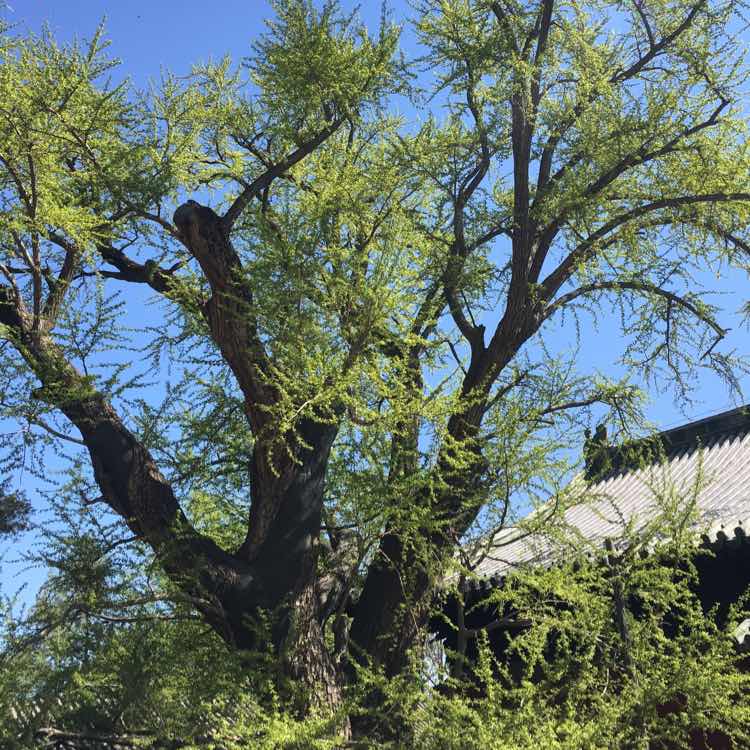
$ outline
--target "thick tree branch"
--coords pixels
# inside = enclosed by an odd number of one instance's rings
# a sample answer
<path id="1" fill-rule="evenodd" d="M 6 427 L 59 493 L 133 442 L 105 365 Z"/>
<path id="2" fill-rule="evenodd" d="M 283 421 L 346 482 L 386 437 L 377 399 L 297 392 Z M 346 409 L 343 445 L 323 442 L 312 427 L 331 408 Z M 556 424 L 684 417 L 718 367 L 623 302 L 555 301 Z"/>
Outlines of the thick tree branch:
<path id="1" fill-rule="evenodd" d="M 542 63 L 547 50 L 548 40 L 552 22 L 552 17 L 554 6 L 554 0 L 542 0 L 537 22 L 538 34 L 537 41 L 537 45 L 534 58 L 534 70 L 532 75 L 531 96 L 532 111 L 535 115 L 541 98 L 540 87 L 543 67 Z"/>
<path id="2" fill-rule="evenodd" d="M 511 105 L 513 169 L 513 211 L 511 277 L 511 294 L 516 294 L 521 287 L 525 287 L 525 282 L 528 271 L 528 257 L 531 250 L 529 240 L 529 211 L 530 207 L 529 184 L 529 172 L 533 134 L 533 125 L 522 88 L 513 94 Z"/>
<path id="3" fill-rule="evenodd" d="M 538 108 L 541 96 L 541 84 L 543 60 L 546 53 L 555 0 L 542 0 L 536 25 L 538 29 L 537 44 L 531 72 L 518 73 L 514 80 L 514 89 L 511 99 L 511 140 L 513 159 L 513 214 L 511 268 L 511 278 L 508 299 L 508 308 L 516 308 L 522 305 L 525 298 L 532 246 L 533 227 L 531 220 L 529 175 L 533 142 L 537 123 Z"/>
<path id="4" fill-rule="evenodd" d="M 125 282 L 146 284 L 160 294 L 165 294 L 169 291 L 171 278 L 175 272 L 185 265 L 185 261 L 179 261 L 168 268 L 162 268 L 152 261 L 141 264 L 127 256 L 122 250 L 104 242 L 98 242 L 97 247 L 98 253 L 106 263 L 117 268 L 117 272 L 101 271 L 103 277 Z M 66 251 L 65 261 L 58 277 L 58 281 L 53 287 L 45 307 L 50 309 L 50 319 L 54 319 L 53 310 L 57 309 L 74 274 L 81 254 L 79 248 L 72 242 L 59 232 L 49 229 L 47 233 L 47 239 Z"/>
<path id="5" fill-rule="evenodd" d="M 43 306 L 42 313 L 43 316 L 50 325 L 55 321 L 69 285 L 77 269 L 80 253 L 77 247 L 70 247 L 66 248 L 63 263 L 56 279 L 51 285 L 51 289 Z"/>
<path id="6" fill-rule="evenodd" d="M 304 558 L 319 533 L 322 496 L 310 487 L 311 472 L 323 471 L 336 427 L 329 425 L 324 429 L 311 419 L 304 419 L 288 434 L 278 435 L 276 422 L 270 409 L 279 399 L 272 379 L 271 364 L 258 330 L 252 289 L 239 258 L 230 241 L 223 220 L 209 208 L 190 200 L 175 211 L 174 221 L 186 246 L 198 262 L 211 288 L 212 294 L 203 309 L 213 339 L 236 378 L 244 397 L 244 406 L 255 438 L 251 466 L 251 504 L 247 536 L 238 554 L 245 560 L 270 559 L 276 554 L 278 575 L 269 567 L 266 577 L 285 577 L 278 590 L 284 591 L 296 580 L 290 571 Z M 283 545 L 289 565 L 282 564 L 276 545 Z M 283 503 L 287 512 L 282 517 L 278 514 Z"/>
<path id="7" fill-rule="evenodd" d="M 31 319 L 12 300 L 6 287 L 0 287 L 0 321 L 10 333 L 11 342 L 43 384 L 34 395 L 58 407 L 78 429 L 90 455 L 96 481 L 107 504 L 127 525 L 136 536 L 149 544 L 170 576 L 218 630 L 224 629 L 218 597 L 240 582 L 240 566 L 211 540 L 197 533 L 182 511 L 171 487 L 159 471 L 150 454 L 124 424 L 103 395 L 67 361 L 59 348 L 42 332 L 33 330 Z"/>
<path id="8" fill-rule="evenodd" d="M 450 313 L 456 325 L 463 336 L 472 348 L 473 353 L 475 349 L 478 356 L 484 348 L 484 343 L 483 338 L 485 329 L 483 325 L 476 326 L 469 321 L 464 313 L 461 305 L 458 300 L 455 288 L 451 285 L 446 284 L 444 291 Z"/>
<path id="9" fill-rule="evenodd" d="M 464 60 L 467 76 L 466 96 L 468 109 L 471 113 L 479 140 L 480 156 L 477 165 L 464 179 L 453 197 L 453 229 L 454 239 L 451 245 L 443 281 L 443 292 L 451 315 L 457 327 L 472 348 L 472 357 L 478 356 L 484 347 L 483 336 L 485 327 L 477 326 L 466 318 L 457 296 L 458 287 L 457 282 L 469 254 L 482 244 L 477 241 L 468 246 L 465 234 L 465 210 L 468 203 L 488 173 L 491 163 L 491 155 L 488 136 L 483 117 L 481 105 L 476 96 L 476 81 L 471 61 L 467 56 Z M 494 230 L 486 236 L 494 236 Z"/>
<path id="10" fill-rule="evenodd" d="M 121 250 L 109 244 L 100 243 L 96 248 L 104 261 L 118 269 L 118 272 L 102 271 L 102 275 L 115 280 L 133 283 L 147 284 L 155 291 L 161 294 L 169 293 L 172 276 L 186 264 L 186 260 L 178 261 L 168 268 L 161 268 L 154 260 L 147 260 L 143 265 L 133 260 Z"/>
<path id="11" fill-rule="evenodd" d="M 189 201 L 175 210 L 174 221 L 186 246 L 199 263 L 211 287 L 212 295 L 203 308 L 214 340 L 232 370 L 245 397 L 246 410 L 257 436 L 268 420 L 268 414 L 259 407 L 273 403 L 274 394 L 268 382 L 269 362 L 258 332 L 251 288 L 238 255 L 232 246 L 224 229 L 224 222 L 212 210 L 193 201 Z"/>

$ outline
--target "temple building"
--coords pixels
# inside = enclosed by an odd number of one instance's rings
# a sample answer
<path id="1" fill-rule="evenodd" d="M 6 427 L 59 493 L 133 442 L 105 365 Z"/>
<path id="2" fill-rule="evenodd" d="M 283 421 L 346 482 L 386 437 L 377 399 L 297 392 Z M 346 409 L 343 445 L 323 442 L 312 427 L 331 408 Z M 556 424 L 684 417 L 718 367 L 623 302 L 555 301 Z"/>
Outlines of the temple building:
<path id="1" fill-rule="evenodd" d="M 494 654 L 514 666 L 506 651 L 513 636 L 531 624 L 482 603 L 514 571 L 525 566 L 553 566 L 563 558 L 580 559 L 582 552 L 591 559 L 613 560 L 639 532 L 646 532 L 652 546 L 671 535 L 670 527 L 660 528 L 666 502 L 672 499 L 698 540 L 694 562 L 698 576 L 694 589 L 705 612 L 713 611 L 721 622 L 750 585 L 750 405 L 704 418 L 624 445 L 609 445 L 605 428 L 600 425 L 593 437 L 587 431 L 584 449 L 584 467 L 561 494 L 565 499 L 558 507 L 559 497 L 536 509 L 519 525 L 502 529 L 478 545 L 472 572 L 460 580 L 461 596 L 448 596 L 443 617 L 434 619 L 434 630 L 452 656 L 451 671 L 458 677 L 477 655 L 477 633 L 484 630 Z M 734 631 L 737 650 L 750 652 L 750 619 Z M 718 735 L 706 745 L 705 738 L 693 741 L 692 748 L 729 748 Z M 551 531 L 556 527 L 566 529 L 562 545 Z M 639 553 L 649 555 L 649 543 Z M 713 554 L 700 554 L 708 547 Z"/>

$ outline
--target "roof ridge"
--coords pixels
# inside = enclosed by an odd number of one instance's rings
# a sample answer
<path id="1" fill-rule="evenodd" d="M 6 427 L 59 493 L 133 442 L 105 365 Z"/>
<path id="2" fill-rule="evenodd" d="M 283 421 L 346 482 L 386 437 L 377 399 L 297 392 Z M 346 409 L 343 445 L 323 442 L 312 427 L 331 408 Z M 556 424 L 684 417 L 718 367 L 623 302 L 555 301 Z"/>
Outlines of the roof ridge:
<path id="1" fill-rule="evenodd" d="M 598 441 L 596 437 L 588 443 L 584 450 L 588 452 L 585 471 L 588 480 L 598 482 L 652 464 L 686 450 L 704 447 L 718 436 L 729 434 L 737 436 L 750 432 L 750 405 L 746 405 L 672 428 L 615 444 Z"/>
<path id="2" fill-rule="evenodd" d="M 690 433 L 696 431 L 703 427 L 714 426 L 715 430 L 700 430 L 702 435 L 705 431 L 715 435 L 720 432 L 729 431 L 738 427 L 750 427 L 750 403 L 736 408 L 705 417 L 659 432 L 659 436 L 663 437 L 676 436 L 682 433 Z"/>

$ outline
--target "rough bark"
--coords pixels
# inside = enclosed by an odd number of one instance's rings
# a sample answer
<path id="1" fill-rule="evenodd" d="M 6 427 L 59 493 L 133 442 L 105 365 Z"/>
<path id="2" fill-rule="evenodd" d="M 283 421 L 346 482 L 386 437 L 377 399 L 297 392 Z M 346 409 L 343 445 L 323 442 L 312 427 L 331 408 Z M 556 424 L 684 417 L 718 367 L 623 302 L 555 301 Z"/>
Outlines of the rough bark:
<path id="1" fill-rule="evenodd" d="M 316 590 L 317 546 L 321 528 L 325 473 L 332 444 L 337 432 L 337 426 L 304 418 L 289 434 L 279 435 L 266 408 L 276 402 L 277 394 L 271 380 L 269 362 L 258 332 L 251 285 L 230 239 L 231 221 L 191 200 L 177 208 L 173 220 L 186 246 L 199 263 L 213 293 L 203 309 L 213 339 L 235 375 L 245 398 L 245 407 L 255 439 L 251 465 L 251 505 L 247 537 L 236 555 L 241 564 L 249 565 L 252 572 L 227 604 L 234 630 L 243 634 L 241 645 L 252 646 L 252 636 L 241 623 L 259 607 L 276 615 L 273 638 L 291 677 L 308 686 L 314 694 L 322 690 L 321 702 L 336 706 L 340 699 L 340 685 L 324 642 Z M 248 594 L 252 604 L 248 612 Z"/>
<path id="2" fill-rule="evenodd" d="M 480 447 L 476 442 L 490 389 L 503 369 L 538 327 L 539 321 L 519 298 L 516 305 L 509 306 L 488 347 L 473 346 L 471 362 L 461 388 L 467 406 L 449 419 L 447 431 L 453 446 L 461 446 L 472 458 L 470 465 L 456 471 L 452 453 L 458 448 L 446 445 L 438 458 L 437 471 L 443 487 L 436 496 L 428 492 L 413 498 L 412 503 L 430 503 L 432 527 L 405 530 L 390 527 L 382 537 L 377 556 L 369 568 L 361 594 L 356 605 L 350 634 L 355 658 L 368 657 L 389 675 L 397 675 L 406 665 L 409 649 L 413 647 L 421 629 L 426 626 L 435 589 L 457 542 L 473 522 L 486 499 L 482 486 L 487 466 Z"/>
<path id="3" fill-rule="evenodd" d="M 79 430 L 90 457 L 96 481 L 110 509 L 120 516 L 136 536 L 149 544 L 168 576 L 179 586 L 215 631 L 232 647 L 244 649 L 256 648 L 261 613 L 271 614 L 273 626 L 269 635 L 289 678 L 304 685 L 316 705 L 334 708 L 341 702 L 340 681 L 324 643 L 317 593 L 317 542 L 320 531 L 325 471 L 336 428 L 329 425 L 304 424 L 302 432 L 311 447 L 298 453 L 298 459 L 281 494 L 278 482 L 267 484 L 260 475 L 253 475 L 253 501 L 266 498 L 278 511 L 268 524 L 264 538 L 251 557 L 223 550 L 211 539 L 197 532 L 184 514 L 169 483 L 159 471 L 151 454 L 125 425 L 106 398 L 69 363 L 49 335 L 34 329 L 20 301 L 5 287 L 0 287 L 0 323 L 8 328 L 12 342 L 43 384 L 34 394 L 57 406 Z"/>
<path id="4" fill-rule="evenodd" d="M 212 337 L 235 376 L 245 398 L 245 406 L 255 434 L 259 435 L 268 424 L 268 414 L 262 407 L 273 403 L 275 395 L 269 381 L 267 356 L 258 333 L 251 289 L 248 279 L 244 277 L 240 259 L 233 247 L 220 217 L 210 208 L 191 200 L 177 208 L 173 218 L 183 242 L 199 264 L 210 286 L 212 294 L 203 309 Z"/>

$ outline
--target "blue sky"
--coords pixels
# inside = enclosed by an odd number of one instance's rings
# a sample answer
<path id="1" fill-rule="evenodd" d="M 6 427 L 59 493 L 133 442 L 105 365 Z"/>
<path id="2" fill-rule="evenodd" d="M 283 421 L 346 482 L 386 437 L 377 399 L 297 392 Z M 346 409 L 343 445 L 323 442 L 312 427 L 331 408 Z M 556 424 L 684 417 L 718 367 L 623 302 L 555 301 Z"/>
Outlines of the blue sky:
<path id="1" fill-rule="evenodd" d="M 272 12 L 271 3 L 266 0 L 221 0 L 209 5 L 197 0 L 151 0 L 130 0 L 123 2 L 108 0 L 11 0 L 1 17 L 20 24 L 20 30 L 39 31 L 46 22 L 57 39 L 69 39 L 75 35 L 88 36 L 94 31 L 99 21 L 104 19 L 113 55 L 122 59 L 127 72 L 138 85 L 159 74 L 160 67 L 165 67 L 177 73 L 187 73 L 192 63 L 229 54 L 236 60 L 249 53 L 251 40 L 260 32 Z M 342 6 L 348 9 L 360 5 L 360 16 L 369 25 L 377 24 L 380 14 L 380 3 L 370 0 L 360 3 L 343 0 Z M 405 0 L 396 0 L 390 3 L 395 20 L 403 19 L 408 11 Z"/>
<path id="2" fill-rule="evenodd" d="M 120 73 L 131 77 L 136 86 L 142 86 L 166 68 L 180 75 L 189 72 L 191 64 L 228 54 L 237 60 L 250 53 L 250 42 L 262 29 L 264 20 L 271 14 L 270 3 L 263 0 L 223 0 L 207 7 L 206 2 L 163 0 L 116 2 L 112 0 L 12 0 L 0 12 L 0 17 L 17 25 L 17 33 L 39 32 L 45 23 L 60 42 L 76 36 L 89 37 L 104 19 L 107 37 L 111 40 L 110 54 L 124 61 Z M 655 398 L 647 413 L 652 421 L 664 428 L 738 405 L 717 377 L 702 375 L 695 395 L 697 401 L 683 413 L 670 394 Z M 721 319 L 723 325 L 732 329 L 725 343 L 725 348 L 750 353 L 750 337 L 737 312 L 743 303 L 750 298 L 750 285 L 744 272 L 735 271 L 719 284 L 725 295 L 718 301 L 726 312 Z M 621 350 L 617 327 L 610 321 L 603 323 L 599 331 L 591 331 L 582 342 L 581 359 L 605 371 Z M 376 26 L 380 13 L 380 3 L 366 0 L 361 5 L 361 17 L 370 26 Z M 130 324 L 136 324 L 144 309 L 141 293 L 125 290 L 129 297 L 128 310 L 135 315 Z M 403 20 L 409 11 L 405 0 L 393 0 L 391 4 L 394 20 Z M 403 41 L 407 54 L 414 51 L 408 30 Z M 16 575 L 18 567 L 5 565 L 0 573 Z M 343 0 L 344 7 L 355 7 L 355 2 Z M 559 340 L 560 348 L 567 347 L 567 340 Z M 563 328 L 559 336 L 570 336 Z"/>

